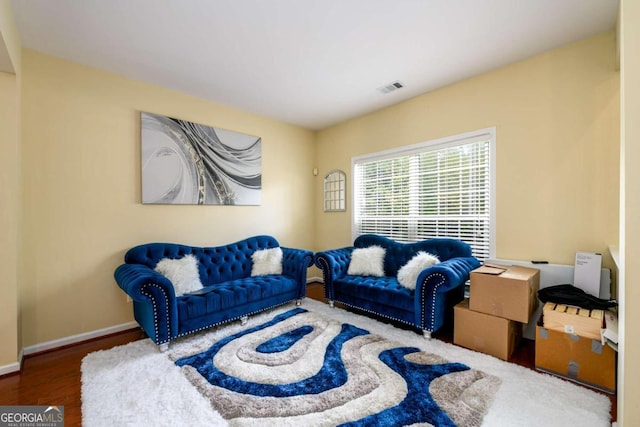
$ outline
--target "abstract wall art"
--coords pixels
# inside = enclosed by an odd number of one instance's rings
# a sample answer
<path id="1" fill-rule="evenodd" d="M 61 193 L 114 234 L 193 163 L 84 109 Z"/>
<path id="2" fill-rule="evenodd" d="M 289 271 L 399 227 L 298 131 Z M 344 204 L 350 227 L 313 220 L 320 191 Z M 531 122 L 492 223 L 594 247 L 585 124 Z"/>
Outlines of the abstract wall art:
<path id="1" fill-rule="evenodd" d="M 248 205 L 260 205 L 262 180 L 261 161 L 261 138 L 249 135 L 154 114 L 141 112 L 141 137 L 142 203 L 148 204 Z"/>

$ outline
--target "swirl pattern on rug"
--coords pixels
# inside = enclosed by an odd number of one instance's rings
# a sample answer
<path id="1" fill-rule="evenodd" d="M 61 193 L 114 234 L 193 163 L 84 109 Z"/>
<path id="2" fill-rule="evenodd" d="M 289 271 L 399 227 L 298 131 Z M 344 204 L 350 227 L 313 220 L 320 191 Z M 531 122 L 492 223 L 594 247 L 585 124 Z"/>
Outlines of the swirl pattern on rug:
<path id="1" fill-rule="evenodd" d="M 406 347 L 352 325 L 331 320 L 312 312 L 297 308 L 275 316 L 272 320 L 215 342 L 210 348 L 175 360 L 186 376 L 231 425 L 363 426 L 367 425 L 386 426 L 413 425 L 430 426 L 479 426 L 500 383 L 499 379 L 459 363 L 450 362 L 414 347 Z"/>

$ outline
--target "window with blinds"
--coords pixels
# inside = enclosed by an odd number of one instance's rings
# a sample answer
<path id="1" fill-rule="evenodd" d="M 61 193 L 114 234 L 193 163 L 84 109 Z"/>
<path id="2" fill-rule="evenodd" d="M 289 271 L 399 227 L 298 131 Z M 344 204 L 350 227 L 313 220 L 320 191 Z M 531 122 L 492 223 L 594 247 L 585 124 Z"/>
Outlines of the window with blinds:
<path id="1" fill-rule="evenodd" d="M 437 237 L 453 237 L 464 241 L 472 246 L 474 256 L 481 260 L 489 258 L 492 254 L 492 170 L 495 135 L 494 128 L 477 132 L 359 157 L 353 159 L 354 193 L 354 236 L 369 233 L 380 234 L 398 241 L 408 242 Z"/>

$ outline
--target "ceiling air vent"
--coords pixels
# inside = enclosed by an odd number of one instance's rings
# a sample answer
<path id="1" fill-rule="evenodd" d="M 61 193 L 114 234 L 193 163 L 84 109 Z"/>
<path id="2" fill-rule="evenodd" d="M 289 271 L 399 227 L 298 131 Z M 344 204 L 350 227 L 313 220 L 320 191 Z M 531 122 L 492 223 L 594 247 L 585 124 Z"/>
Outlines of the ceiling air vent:
<path id="1" fill-rule="evenodd" d="M 379 91 L 384 94 L 403 88 L 404 86 L 401 82 L 397 81 L 395 81 L 391 83 L 378 88 L 378 92 Z"/>

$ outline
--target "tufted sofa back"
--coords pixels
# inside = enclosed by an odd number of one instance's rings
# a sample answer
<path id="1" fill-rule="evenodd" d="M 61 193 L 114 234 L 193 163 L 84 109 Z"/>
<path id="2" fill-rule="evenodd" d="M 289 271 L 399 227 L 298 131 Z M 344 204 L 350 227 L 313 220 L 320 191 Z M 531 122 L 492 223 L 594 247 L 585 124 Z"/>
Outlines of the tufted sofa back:
<path id="1" fill-rule="evenodd" d="M 434 238 L 411 243 L 403 243 L 392 240 L 383 236 L 371 234 L 363 234 L 356 238 L 354 242 L 354 247 L 361 248 L 377 245 L 386 249 L 384 264 L 385 275 L 390 276 L 396 276 L 399 269 L 409 261 L 417 252 L 422 251 L 430 253 L 437 256 L 441 262 L 456 257 L 468 257 L 472 256 L 472 249 L 468 244 L 460 240 L 449 238 Z"/>
<path id="2" fill-rule="evenodd" d="M 217 247 L 196 247 L 170 243 L 152 243 L 136 246 L 127 251 L 124 258 L 127 264 L 142 264 L 154 269 L 158 262 L 164 258 L 177 259 L 192 253 L 199 261 L 199 270 L 201 282 L 205 286 L 250 276 L 252 267 L 251 255 L 257 250 L 274 248 L 279 246 L 277 240 L 270 236 L 255 236 L 233 243 Z"/>

